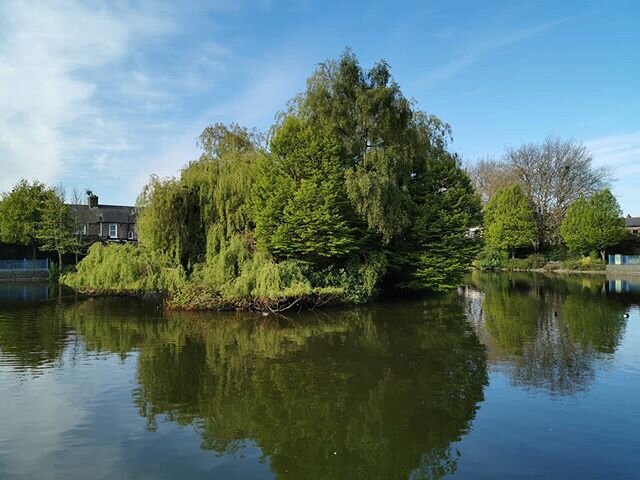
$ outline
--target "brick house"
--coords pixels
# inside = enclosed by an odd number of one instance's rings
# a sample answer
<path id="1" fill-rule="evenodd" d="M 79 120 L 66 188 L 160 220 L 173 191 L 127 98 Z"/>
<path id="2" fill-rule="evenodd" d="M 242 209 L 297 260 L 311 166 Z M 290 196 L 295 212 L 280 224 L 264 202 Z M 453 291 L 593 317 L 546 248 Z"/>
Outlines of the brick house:
<path id="1" fill-rule="evenodd" d="M 99 204 L 99 197 L 88 190 L 86 204 L 74 204 L 70 205 L 71 210 L 77 229 L 76 233 L 85 237 L 87 241 L 100 241 L 123 242 L 137 241 L 136 220 L 136 209 L 132 206 L 106 205 Z"/>

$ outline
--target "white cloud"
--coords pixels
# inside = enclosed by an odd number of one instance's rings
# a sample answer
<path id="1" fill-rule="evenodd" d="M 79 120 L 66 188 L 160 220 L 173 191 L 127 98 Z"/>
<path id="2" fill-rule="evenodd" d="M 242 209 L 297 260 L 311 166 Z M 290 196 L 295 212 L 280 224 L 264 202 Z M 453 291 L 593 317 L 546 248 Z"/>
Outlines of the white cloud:
<path id="1" fill-rule="evenodd" d="M 424 85 L 431 85 L 444 81 L 457 74 L 469 66 L 483 59 L 490 53 L 500 49 L 541 34 L 557 26 L 570 20 L 570 18 L 565 18 L 547 22 L 535 26 L 515 31 L 505 34 L 484 39 L 474 39 L 474 41 L 466 44 L 454 55 L 452 61 L 431 70 L 417 82 Z M 450 29 L 446 29 L 437 34 L 439 39 L 444 40 L 452 37 L 455 32 Z"/>
<path id="2" fill-rule="evenodd" d="M 163 33 L 169 31 L 169 25 L 142 10 L 119 10 L 106 4 L 92 4 L 73 0 L 36 1 L 24 2 L 10 0 L 0 3 L 0 163 L 5 174 L 0 177 L 0 190 L 8 189 L 19 177 L 35 178 L 49 182 L 57 181 L 87 149 L 97 147 L 124 149 L 130 148 L 124 126 L 96 101 L 101 88 L 101 80 L 107 75 L 109 68 L 126 58 L 132 43 L 141 37 Z"/>
<path id="3" fill-rule="evenodd" d="M 614 185 L 614 192 L 618 198 L 625 213 L 640 215 L 640 206 L 638 188 L 640 181 L 640 131 L 614 135 L 588 140 L 585 144 L 592 154 L 596 165 L 612 167 L 615 176 L 617 180 Z"/>

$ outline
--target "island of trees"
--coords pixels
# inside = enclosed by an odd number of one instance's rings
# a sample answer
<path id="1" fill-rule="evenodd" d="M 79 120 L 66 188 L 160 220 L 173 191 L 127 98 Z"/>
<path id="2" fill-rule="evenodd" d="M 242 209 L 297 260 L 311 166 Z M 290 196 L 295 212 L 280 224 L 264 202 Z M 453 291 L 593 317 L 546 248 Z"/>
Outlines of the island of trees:
<path id="1" fill-rule="evenodd" d="M 62 192 L 37 182 L 22 181 L 0 201 L 0 241 L 29 245 L 57 253 L 60 267 L 64 253 L 87 254 L 74 269 L 61 276 L 61 282 L 84 292 L 116 294 L 166 291 L 168 307 L 188 309 L 249 309 L 279 311 L 294 307 L 365 303 L 383 292 L 445 291 L 458 285 L 474 260 L 484 269 L 505 268 L 528 254 L 524 267 L 536 267 L 550 259 L 574 257 L 593 259 L 592 251 L 601 253 L 627 238 L 620 209 L 609 189 L 609 170 L 592 168 L 589 152 L 579 143 L 550 138 L 542 144 L 508 150 L 502 160 L 484 160 L 467 169 L 450 147 L 451 127 L 436 117 L 417 109 L 415 103 L 404 96 L 384 60 L 365 71 L 349 50 L 338 59 L 321 64 L 307 82 L 307 89 L 292 99 L 266 135 L 236 124 L 207 126 L 199 138 L 202 156 L 184 167 L 177 178 L 152 177 L 138 198 L 138 245 L 95 244 L 85 253 Z"/>
<path id="2" fill-rule="evenodd" d="M 365 71 L 349 51 L 338 59 L 321 64 L 308 81 L 306 90 L 293 99 L 266 136 L 240 126 L 216 124 L 206 128 L 199 139 L 203 155 L 185 167 L 178 178 L 152 178 L 139 198 L 138 246 L 94 245 L 74 273 L 63 276 L 63 282 L 78 289 L 114 293 L 160 290 L 169 292 L 168 305 L 181 308 L 282 310 L 294 306 L 314 307 L 331 303 L 364 303 L 384 290 L 444 290 L 457 286 L 481 247 L 478 239 L 468 232 L 482 223 L 481 203 L 457 155 L 449 149 L 450 127 L 434 116 L 423 113 L 403 95 L 384 61 Z"/>

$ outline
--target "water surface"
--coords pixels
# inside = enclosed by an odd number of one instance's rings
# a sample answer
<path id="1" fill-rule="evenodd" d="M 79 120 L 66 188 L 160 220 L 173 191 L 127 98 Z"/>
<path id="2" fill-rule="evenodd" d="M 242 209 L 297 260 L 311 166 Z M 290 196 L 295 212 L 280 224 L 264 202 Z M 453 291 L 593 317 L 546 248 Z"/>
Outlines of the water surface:
<path id="1" fill-rule="evenodd" d="M 34 284 L 34 294 L 0 285 L 0 442 L 0 479 L 58 479 L 266 478 L 298 479 L 567 478 L 637 478 L 640 471 L 640 309 L 639 282 L 595 276 L 561 277 L 526 274 L 475 274 L 467 278 L 467 285 L 451 295 L 349 309 L 265 317 L 248 314 L 195 314 L 163 313 L 154 302 L 120 298 L 84 299 L 49 293 Z"/>

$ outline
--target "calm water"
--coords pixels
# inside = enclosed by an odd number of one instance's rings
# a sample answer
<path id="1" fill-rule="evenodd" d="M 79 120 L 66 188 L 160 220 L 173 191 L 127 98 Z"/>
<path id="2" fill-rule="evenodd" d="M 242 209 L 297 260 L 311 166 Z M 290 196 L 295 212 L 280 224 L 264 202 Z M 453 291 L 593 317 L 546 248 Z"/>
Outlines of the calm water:
<path id="1" fill-rule="evenodd" d="M 472 275 L 464 288 L 449 296 L 355 309 L 317 312 L 280 319 L 242 314 L 163 314 L 154 303 L 123 299 L 78 299 L 38 286 L 0 285 L 0 479 L 189 479 L 280 478 L 287 479 L 578 478 L 640 479 L 640 283 L 594 277 L 548 277 L 523 274 Z"/>

